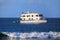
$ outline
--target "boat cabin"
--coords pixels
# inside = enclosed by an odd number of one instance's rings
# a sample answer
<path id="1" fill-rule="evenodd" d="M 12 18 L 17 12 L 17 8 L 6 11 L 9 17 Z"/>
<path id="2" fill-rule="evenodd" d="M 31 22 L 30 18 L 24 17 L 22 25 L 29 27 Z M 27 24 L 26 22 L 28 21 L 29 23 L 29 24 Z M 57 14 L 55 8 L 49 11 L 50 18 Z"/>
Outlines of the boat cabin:
<path id="1" fill-rule="evenodd" d="M 21 14 L 21 18 L 20 16 L 21 20 L 40 20 L 41 19 L 43 15 L 42 14 L 34 13 L 29 13 L 27 14 Z"/>

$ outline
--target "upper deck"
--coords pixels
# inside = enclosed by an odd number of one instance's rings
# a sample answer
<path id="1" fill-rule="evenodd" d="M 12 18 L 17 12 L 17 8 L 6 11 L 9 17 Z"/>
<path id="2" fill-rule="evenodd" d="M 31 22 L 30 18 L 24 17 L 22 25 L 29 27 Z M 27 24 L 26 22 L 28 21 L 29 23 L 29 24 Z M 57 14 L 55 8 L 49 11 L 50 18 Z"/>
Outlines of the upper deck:
<path id="1" fill-rule="evenodd" d="M 23 14 L 22 13 L 20 18 L 23 20 L 38 20 L 44 15 L 37 13 L 26 13 L 28 14 L 24 13 Z"/>
<path id="2" fill-rule="evenodd" d="M 22 14 L 21 13 L 21 17 L 40 17 L 44 15 L 36 13 L 32 13 L 24 14 L 26 13 Z"/>

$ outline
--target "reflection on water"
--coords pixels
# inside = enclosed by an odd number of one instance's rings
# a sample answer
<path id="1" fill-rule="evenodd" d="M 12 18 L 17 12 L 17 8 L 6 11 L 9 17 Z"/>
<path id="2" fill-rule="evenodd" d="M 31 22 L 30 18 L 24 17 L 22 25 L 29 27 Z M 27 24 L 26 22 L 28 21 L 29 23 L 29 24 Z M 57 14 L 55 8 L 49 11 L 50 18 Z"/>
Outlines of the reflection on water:
<path id="1" fill-rule="evenodd" d="M 45 38 L 25 38 L 13 37 L 7 37 L 9 38 L 4 38 L 0 39 L 1 40 L 60 40 L 60 39 L 56 39 L 52 38 L 51 39 Z"/>

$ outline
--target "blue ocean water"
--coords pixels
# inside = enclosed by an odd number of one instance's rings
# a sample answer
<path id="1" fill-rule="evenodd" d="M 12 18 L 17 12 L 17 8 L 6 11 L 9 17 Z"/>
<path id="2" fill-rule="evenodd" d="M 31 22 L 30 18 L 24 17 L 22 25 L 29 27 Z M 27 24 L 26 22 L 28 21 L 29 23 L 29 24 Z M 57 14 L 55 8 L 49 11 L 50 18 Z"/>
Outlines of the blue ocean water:
<path id="1" fill-rule="evenodd" d="M 15 23 L 12 21 L 20 21 L 20 19 L 18 18 L 0 18 L 0 32 L 46 32 L 53 31 L 60 32 L 60 18 L 47 18 L 48 22 L 45 24 L 25 24 Z"/>
<path id="2" fill-rule="evenodd" d="M 56 32 L 60 32 L 60 18 L 47 18 L 48 22 L 44 24 L 24 24 L 16 23 L 16 21 L 20 21 L 20 18 L 0 18 L 0 32 L 14 32 L 18 33 L 16 32 L 25 33 L 38 32 L 50 32 L 48 31 Z M 12 38 L 9 39 L 12 40 L 60 40 L 60 39 L 52 39 L 54 38 L 50 39 L 46 39 L 34 38 L 26 39 L 14 38 L 10 39 Z M 3 40 L 5 40 L 4 38 Z M 8 38 L 7 40 L 9 40 Z"/>

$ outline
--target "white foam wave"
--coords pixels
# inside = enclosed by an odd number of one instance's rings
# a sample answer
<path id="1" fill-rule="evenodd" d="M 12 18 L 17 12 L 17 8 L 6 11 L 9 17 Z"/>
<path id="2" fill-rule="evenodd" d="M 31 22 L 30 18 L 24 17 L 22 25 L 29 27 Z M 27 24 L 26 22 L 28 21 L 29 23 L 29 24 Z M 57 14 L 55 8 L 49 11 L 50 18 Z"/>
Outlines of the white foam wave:
<path id="1" fill-rule="evenodd" d="M 60 32 L 34 32 L 26 33 L 14 32 L 1 32 L 9 36 L 10 37 L 14 37 L 27 38 L 34 38 L 32 37 L 39 38 L 60 38 Z"/>

